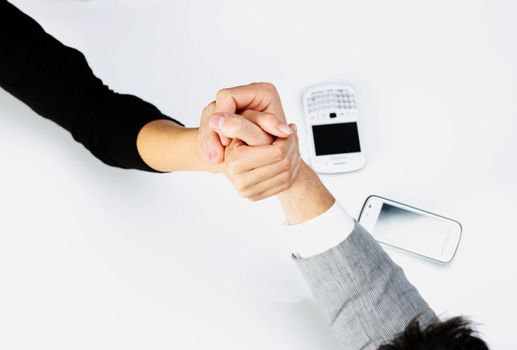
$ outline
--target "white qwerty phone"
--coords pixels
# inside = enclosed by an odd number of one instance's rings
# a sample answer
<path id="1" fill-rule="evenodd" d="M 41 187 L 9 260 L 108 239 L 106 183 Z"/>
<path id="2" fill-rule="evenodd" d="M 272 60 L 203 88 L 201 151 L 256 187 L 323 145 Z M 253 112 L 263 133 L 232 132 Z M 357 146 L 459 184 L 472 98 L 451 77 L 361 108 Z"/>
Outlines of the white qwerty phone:
<path id="1" fill-rule="evenodd" d="M 361 147 L 358 122 L 359 116 L 356 94 L 354 90 L 350 85 L 338 83 L 316 85 L 306 89 L 303 94 L 303 104 L 310 151 L 311 165 L 314 170 L 320 173 L 338 173 L 354 171 L 363 168 L 365 164 L 365 157 Z"/>

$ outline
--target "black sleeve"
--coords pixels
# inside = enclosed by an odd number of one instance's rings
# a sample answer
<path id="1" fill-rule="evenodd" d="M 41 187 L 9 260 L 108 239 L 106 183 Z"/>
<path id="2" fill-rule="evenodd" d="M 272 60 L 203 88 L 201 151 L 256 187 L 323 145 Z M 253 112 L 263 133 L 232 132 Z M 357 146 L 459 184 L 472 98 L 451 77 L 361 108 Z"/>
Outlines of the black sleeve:
<path id="1" fill-rule="evenodd" d="M 136 141 L 138 133 L 143 126 L 152 120 L 169 119 L 182 124 L 162 114 L 155 106 L 131 95 L 118 94 L 107 87 L 94 75 L 85 58 L 79 51 L 64 45 L 44 31 L 38 23 L 5 0 L 0 0 L 0 86 L 22 101 L 40 115 L 53 121 L 69 131 L 75 140 L 81 143 L 95 156 L 106 164 L 122 168 L 131 168 L 149 171 L 153 171 L 141 158 L 137 150 Z"/>

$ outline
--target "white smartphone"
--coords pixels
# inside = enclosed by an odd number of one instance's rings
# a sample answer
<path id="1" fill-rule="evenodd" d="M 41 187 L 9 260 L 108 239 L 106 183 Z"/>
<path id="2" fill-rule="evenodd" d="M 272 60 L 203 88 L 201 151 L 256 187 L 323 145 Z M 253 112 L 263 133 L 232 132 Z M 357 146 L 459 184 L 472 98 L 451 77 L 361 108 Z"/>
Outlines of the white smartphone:
<path id="1" fill-rule="evenodd" d="M 365 166 L 365 159 L 360 143 L 358 119 L 359 115 L 355 90 L 350 85 L 338 83 L 315 85 L 306 89 L 303 94 L 303 105 L 310 150 L 310 160 L 313 169 L 320 173 L 335 173 L 348 172 L 360 169 Z"/>
<path id="2" fill-rule="evenodd" d="M 445 263 L 450 262 L 453 258 L 457 250 L 460 241 L 462 230 L 461 224 L 457 221 L 381 197 L 373 195 L 366 199 L 360 214 L 359 222 L 365 229 L 369 231 L 376 240 L 382 243 L 425 257 Z"/>

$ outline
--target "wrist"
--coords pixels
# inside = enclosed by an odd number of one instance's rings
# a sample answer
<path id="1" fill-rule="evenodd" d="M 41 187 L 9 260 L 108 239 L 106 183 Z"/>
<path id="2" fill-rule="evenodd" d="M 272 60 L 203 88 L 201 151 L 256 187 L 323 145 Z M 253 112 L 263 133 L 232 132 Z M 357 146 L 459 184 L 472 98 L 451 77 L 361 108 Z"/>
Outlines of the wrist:
<path id="1" fill-rule="evenodd" d="M 203 155 L 198 140 L 198 128 L 185 128 L 169 120 L 156 120 L 147 124 L 141 129 L 137 138 L 137 148 L 141 157 L 147 165 L 156 170 L 164 172 L 177 171 L 198 171 L 221 172 L 220 166 L 210 163 Z"/>
<path id="2" fill-rule="evenodd" d="M 306 164 L 302 161 L 299 173 L 296 179 L 290 188 L 278 195 L 281 204 L 287 219 L 288 223 L 292 225 L 302 223 L 322 214 L 334 204 L 335 200 L 331 193 L 325 187 L 315 172 Z"/>

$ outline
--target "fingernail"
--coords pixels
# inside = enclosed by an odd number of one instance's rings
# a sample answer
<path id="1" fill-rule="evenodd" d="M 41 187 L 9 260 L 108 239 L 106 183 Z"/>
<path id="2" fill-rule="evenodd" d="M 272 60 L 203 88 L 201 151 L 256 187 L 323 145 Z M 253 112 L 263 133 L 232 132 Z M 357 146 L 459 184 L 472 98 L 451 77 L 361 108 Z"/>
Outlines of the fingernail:
<path id="1" fill-rule="evenodd" d="M 227 139 L 224 135 L 218 134 L 220 141 L 223 146 L 226 146 Z"/>
<path id="2" fill-rule="evenodd" d="M 290 124 L 290 128 L 295 132 L 299 131 L 297 129 L 297 128 L 296 124 Z"/>
<path id="3" fill-rule="evenodd" d="M 212 117 L 210 120 L 210 126 L 214 129 L 218 131 L 221 131 L 225 120 L 226 116 L 222 114 L 217 114 L 219 115 L 212 116 Z"/>
<path id="4" fill-rule="evenodd" d="M 284 134 L 288 135 L 292 134 L 293 130 L 286 125 L 284 124 L 280 124 L 278 128 L 280 132 L 284 133 Z"/>

